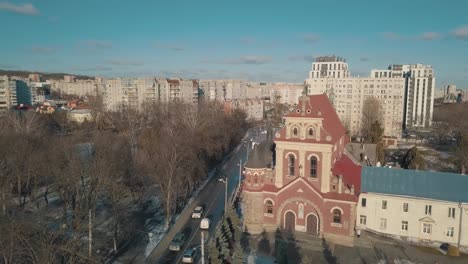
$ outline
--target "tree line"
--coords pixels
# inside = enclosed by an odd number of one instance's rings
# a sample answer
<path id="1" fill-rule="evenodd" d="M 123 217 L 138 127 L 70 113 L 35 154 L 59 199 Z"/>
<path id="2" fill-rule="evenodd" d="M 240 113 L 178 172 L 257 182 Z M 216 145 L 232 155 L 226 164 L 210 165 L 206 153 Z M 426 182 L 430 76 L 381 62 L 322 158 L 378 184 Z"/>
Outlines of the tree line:
<path id="1" fill-rule="evenodd" d="M 65 112 L 57 111 L 51 115 L 42 115 L 31 112 L 12 112 L 0 117 L 0 196 L 2 207 L 0 215 L 0 263 L 96 263 L 118 253 L 138 227 L 134 226 L 131 210 L 142 206 L 144 198 L 155 194 L 163 202 L 165 225 L 169 225 L 179 203 L 187 201 L 195 189 L 207 176 L 208 170 L 220 162 L 225 155 L 238 144 L 249 126 L 245 113 L 237 111 L 230 115 L 225 115 L 219 103 L 203 102 L 197 105 L 175 102 L 164 104 L 149 104 L 140 112 L 123 106 L 119 112 L 105 112 L 99 99 L 89 102 L 93 110 L 93 119 L 80 125 L 68 122 Z"/>

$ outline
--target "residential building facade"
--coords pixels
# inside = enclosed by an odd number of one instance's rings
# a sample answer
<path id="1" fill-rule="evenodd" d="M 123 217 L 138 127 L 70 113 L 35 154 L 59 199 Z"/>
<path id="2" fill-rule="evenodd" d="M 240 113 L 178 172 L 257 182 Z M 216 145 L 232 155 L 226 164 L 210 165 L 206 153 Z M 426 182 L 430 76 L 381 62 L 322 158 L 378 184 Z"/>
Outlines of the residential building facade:
<path id="1" fill-rule="evenodd" d="M 100 83 L 95 80 L 76 80 L 71 76 L 65 76 L 64 80 L 49 80 L 51 90 L 60 94 L 66 94 L 75 95 L 80 97 L 85 96 L 96 96 L 98 93 L 98 88 L 100 88 Z"/>
<path id="2" fill-rule="evenodd" d="M 380 101 L 380 110 L 381 122 L 384 129 L 384 136 L 390 137 L 401 138 L 404 116 L 405 78 L 399 78 L 384 77 L 380 78 L 370 78 L 350 77 L 348 66 L 344 59 L 334 57 L 319 57 L 312 65 L 312 69 L 306 82 L 308 95 L 313 95 L 326 93 L 335 108 L 340 119 L 351 134 L 357 136 L 361 135 L 364 104 L 367 98 L 372 97 Z"/>
<path id="3" fill-rule="evenodd" d="M 16 83 L 16 81 L 11 79 L 7 76 L 0 76 L 0 113 L 3 113 L 16 106 L 17 104 Z"/>
<path id="4" fill-rule="evenodd" d="M 432 125 L 433 109 L 435 94 L 435 78 L 434 71 L 430 65 L 418 64 L 409 64 L 405 65 L 395 64 L 389 66 L 387 70 L 371 70 L 371 76 L 375 78 L 403 78 L 405 81 L 404 114 L 404 119 L 403 124 L 404 128 L 428 127 Z"/>
<path id="5" fill-rule="evenodd" d="M 263 100 L 259 99 L 245 99 L 241 100 L 231 100 L 223 102 L 225 114 L 226 113 L 231 115 L 234 110 L 239 109 L 243 111 L 247 114 L 247 119 L 251 120 L 255 120 L 258 121 L 263 120 L 264 113 L 264 109 Z"/>
<path id="6" fill-rule="evenodd" d="M 277 101 L 279 103 L 289 105 L 297 105 L 299 99 L 302 95 L 303 90 L 304 92 L 304 84 L 283 84 L 279 83 L 277 84 L 276 84 L 271 87 L 269 97 L 271 102 L 273 102 Z"/>
<path id="7" fill-rule="evenodd" d="M 447 173 L 368 167 L 363 167 L 362 174 L 361 192 L 357 210 L 357 226 L 362 229 L 404 240 L 419 244 L 426 244 L 430 246 L 438 247 L 442 242 L 457 246 L 459 242 L 463 251 L 468 251 L 468 197 L 465 192 L 468 187 L 468 178 L 464 175 Z"/>

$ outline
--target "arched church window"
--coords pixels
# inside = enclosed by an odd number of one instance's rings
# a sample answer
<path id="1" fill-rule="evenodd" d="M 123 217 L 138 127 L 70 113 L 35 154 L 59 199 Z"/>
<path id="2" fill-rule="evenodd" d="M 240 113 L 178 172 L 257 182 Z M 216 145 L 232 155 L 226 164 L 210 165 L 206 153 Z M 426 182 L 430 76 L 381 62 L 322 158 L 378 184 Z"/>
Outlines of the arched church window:
<path id="1" fill-rule="evenodd" d="M 314 133 L 313 128 L 309 128 L 308 131 L 308 135 L 309 137 L 313 137 L 314 135 Z"/>
<path id="2" fill-rule="evenodd" d="M 294 137 L 297 137 L 298 135 L 298 128 L 296 127 L 294 127 L 292 132 L 294 133 L 292 133 Z"/>
<path id="3" fill-rule="evenodd" d="M 254 177 L 254 184 L 257 184 L 258 182 L 258 177 L 256 174 Z"/>
<path id="4" fill-rule="evenodd" d="M 317 178 L 317 158 L 313 156 L 310 159 L 310 177 L 315 178 Z"/>
<path id="5" fill-rule="evenodd" d="M 295 170 L 295 159 L 294 155 L 290 154 L 288 158 L 288 175 L 293 176 L 294 176 Z"/>
<path id="6" fill-rule="evenodd" d="M 271 200 L 267 200 L 266 202 L 265 213 L 269 214 L 273 214 L 273 202 Z"/>
<path id="7" fill-rule="evenodd" d="M 341 223 L 341 211 L 338 209 L 334 209 L 333 212 L 333 222 L 339 224 Z"/>

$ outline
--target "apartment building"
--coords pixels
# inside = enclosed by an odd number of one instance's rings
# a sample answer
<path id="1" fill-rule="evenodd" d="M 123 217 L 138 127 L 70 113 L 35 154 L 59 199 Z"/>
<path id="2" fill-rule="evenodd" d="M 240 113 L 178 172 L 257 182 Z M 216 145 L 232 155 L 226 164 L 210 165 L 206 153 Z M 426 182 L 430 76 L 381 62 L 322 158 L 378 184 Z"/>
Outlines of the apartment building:
<path id="1" fill-rule="evenodd" d="M 468 197 L 465 192 L 468 187 L 468 179 L 465 175 L 448 173 L 369 167 L 362 167 L 361 192 L 357 209 L 357 226 L 362 229 L 371 231 L 380 234 L 416 243 L 437 247 L 442 243 L 448 243 L 454 245 L 460 244 L 462 251 L 468 251 Z"/>
<path id="2" fill-rule="evenodd" d="M 16 82 L 8 77 L 9 76 L 0 76 L 0 113 L 5 112 L 11 108 L 17 105 L 16 88 Z"/>
<path id="3" fill-rule="evenodd" d="M 371 70 L 371 76 L 375 78 L 403 78 L 405 82 L 404 119 L 403 124 L 404 128 L 431 127 L 433 114 L 433 108 L 435 93 L 435 82 L 434 71 L 430 65 L 418 64 L 409 64 L 405 65 L 395 64 L 389 66 L 387 70 Z"/>
<path id="4" fill-rule="evenodd" d="M 319 57 L 312 65 L 312 69 L 306 82 L 308 95 L 314 95 L 326 93 L 335 108 L 340 119 L 352 135 L 360 136 L 362 128 L 362 114 L 365 100 L 370 97 L 378 99 L 380 103 L 380 110 L 381 122 L 384 129 L 384 136 L 401 138 L 404 116 L 405 78 L 399 78 L 383 77 L 375 78 L 368 77 L 364 78 L 350 76 L 348 65 L 344 59 L 335 56 L 328 57 Z"/>
<path id="5" fill-rule="evenodd" d="M 107 110 L 112 111 L 118 111 L 120 108 L 122 104 L 124 81 L 120 78 L 116 79 L 110 79 L 103 81 L 101 92 L 100 92 L 102 97 L 103 103 L 103 104 Z"/>
<path id="6" fill-rule="evenodd" d="M 96 96 L 98 93 L 99 83 L 95 80 L 76 80 L 71 76 L 64 76 L 67 77 L 63 80 L 49 80 L 51 90 L 60 94 L 66 94 L 75 95 L 80 97 L 85 96 Z"/>
<path id="7" fill-rule="evenodd" d="M 167 102 L 175 100 L 181 100 L 185 102 L 194 103 L 198 103 L 199 84 L 199 80 L 193 80 L 173 79 L 169 79 L 157 78 L 156 80 L 155 87 L 157 87 L 159 96 L 159 102 Z"/>
<path id="8" fill-rule="evenodd" d="M 233 100 L 229 100 L 224 102 L 224 112 L 231 115 L 234 110 L 239 109 L 243 111 L 247 114 L 247 119 L 253 120 L 257 120 L 258 121 L 263 119 L 264 110 L 263 101 L 264 100 L 258 99 L 237 99 Z"/>
<path id="9" fill-rule="evenodd" d="M 277 101 L 282 104 L 291 105 L 297 105 L 298 101 L 304 90 L 304 84 L 286 84 L 278 83 L 271 86 L 269 93 L 270 91 L 269 97 L 271 102 Z"/>

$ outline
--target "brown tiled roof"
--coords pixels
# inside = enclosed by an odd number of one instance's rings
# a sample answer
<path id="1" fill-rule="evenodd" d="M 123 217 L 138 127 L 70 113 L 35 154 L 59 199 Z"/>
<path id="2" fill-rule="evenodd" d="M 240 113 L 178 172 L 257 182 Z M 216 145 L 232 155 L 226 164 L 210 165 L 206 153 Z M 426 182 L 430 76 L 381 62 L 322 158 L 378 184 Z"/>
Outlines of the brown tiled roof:
<path id="1" fill-rule="evenodd" d="M 283 128 L 280 132 L 280 136 L 279 140 L 284 141 L 315 143 L 333 144 L 339 140 L 346 133 L 346 129 L 341 122 L 336 112 L 328 98 L 325 94 L 320 95 L 315 95 L 307 96 L 307 100 L 300 99 L 298 105 L 295 110 L 285 116 L 286 117 L 320 118 L 322 119 L 322 126 L 321 137 L 319 140 L 309 139 L 302 140 L 298 138 L 285 139 L 286 132 L 286 128 Z M 331 136 L 331 141 L 326 140 L 326 136 Z M 302 110 L 304 102 L 306 104 L 303 113 Z"/>

